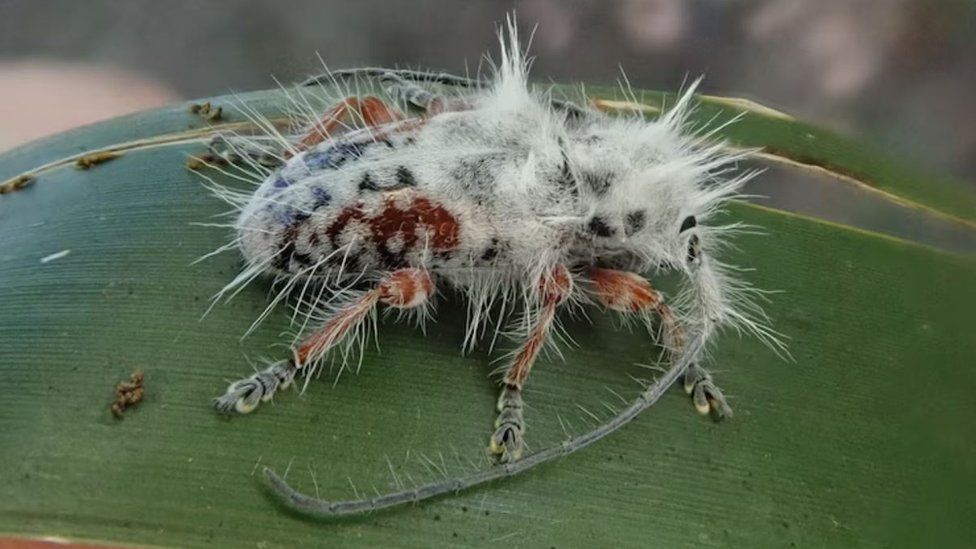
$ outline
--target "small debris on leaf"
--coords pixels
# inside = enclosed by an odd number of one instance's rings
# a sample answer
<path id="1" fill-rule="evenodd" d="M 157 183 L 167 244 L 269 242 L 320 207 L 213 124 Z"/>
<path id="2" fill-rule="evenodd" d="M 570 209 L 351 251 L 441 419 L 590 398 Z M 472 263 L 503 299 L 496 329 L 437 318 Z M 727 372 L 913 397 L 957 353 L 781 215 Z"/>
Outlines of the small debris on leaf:
<path id="1" fill-rule="evenodd" d="M 220 120 L 222 117 L 222 107 L 215 107 L 209 101 L 204 103 L 195 103 L 190 105 L 188 109 L 190 113 L 199 115 L 201 117 L 211 122 Z"/>
<path id="2" fill-rule="evenodd" d="M 103 151 L 93 153 L 80 157 L 76 162 L 76 168 L 87 170 L 97 165 L 114 159 L 122 156 L 122 153 L 114 151 Z"/>
<path id="3" fill-rule="evenodd" d="M 70 249 L 66 249 L 46 256 L 40 259 L 40 262 L 43 264 L 62 258 L 68 255 L 71 251 Z"/>
<path id="4" fill-rule="evenodd" d="M 137 404 L 142 400 L 144 393 L 144 375 L 142 371 L 137 369 L 130 376 L 130 380 L 119 382 L 116 388 L 116 399 L 110 409 L 114 416 L 119 419 L 122 419 L 124 411 L 128 408 Z"/>
<path id="5" fill-rule="evenodd" d="M 35 177 L 29 174 L 23 174 L 0 183 L 0 194 L 11 193 L 22 189 L 30 185 L 35 181 Z"/>

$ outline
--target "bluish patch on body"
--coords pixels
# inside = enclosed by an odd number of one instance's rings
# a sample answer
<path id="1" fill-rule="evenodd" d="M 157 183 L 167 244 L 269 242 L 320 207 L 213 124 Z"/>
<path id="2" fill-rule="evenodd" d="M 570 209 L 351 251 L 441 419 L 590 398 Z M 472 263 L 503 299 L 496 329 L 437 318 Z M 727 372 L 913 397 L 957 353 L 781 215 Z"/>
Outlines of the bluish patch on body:
<path id="1" fill-rule="evenodd" d="M 274 211 L 273 217 L 276 223 L 282 226 L 292 226 L 295 222 L 298 212 L 293 206 L 285 206 L 284 208 L 280 208 Z"/>
<path id="2" fill-rule="evenodd" d="M 320 187 L 311 187 L 311 192 L 314 198 L 314 201 L 311 208 L 314 211 L 320 207 L 328 205 L 332 201 L 332 196 L 324 189 Z"/>
<path id="3" fill-rule="evenodd" d="M 316 170 L 337 169 L 351 159 L 360 157 L 362 153 L 371 143 L 339 142 L 324 150 L 318 151 L 311 151 L 306 153 L 303 160 L 307 168 L 311 170 Z"/>

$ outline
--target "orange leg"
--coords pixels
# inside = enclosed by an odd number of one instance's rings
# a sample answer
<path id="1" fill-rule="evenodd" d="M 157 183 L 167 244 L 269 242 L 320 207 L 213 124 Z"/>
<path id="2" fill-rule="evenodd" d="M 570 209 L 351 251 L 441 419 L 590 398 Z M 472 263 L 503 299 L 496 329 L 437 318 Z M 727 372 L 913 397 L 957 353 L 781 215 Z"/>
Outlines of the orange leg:
<path id="1" fill-rule="evenodd" d="M 404 115 L 398 111 L 388 106 L 379 98 L 372 96 L 367 96 L 361 99 L 352 95 L 329 109 L 307 134 L 300 139 L 296 147 L 299 152 L 306 150 L 324 141 L 341 129 L 353 127 L 359 122 L 357 114 L 366 127 L 373 128 L 384 126 L 404 119 Z"/>
<path id="2" fill-rule="evenodd" d="M 663 295 L 652 287 L 649 281 L 634 273 L 600 268 L 594 268 L 589 271 L 589 279 L 593 285 L 593 292 L 597 298 L 606 308 L 626 313 L 655 312 L 662 322 L 666 348 L 673 358 L 678 355 L 685 344 L 685 334 L 681 324 L 672 310 L 665 302 Z M 722 392 L 713 382 L 710 374 L 695 362 L 690 365 L 684 376 L 684 387 L 691 396 L 697 410 L 703 414 L 712 413 L 717 420 L 732 414 Z"/>
<path id="3" fill-rule="evenodd" d="M 684 344 L 684 331 L 670 307 L 666 304 L 663 295 L 652 287 L 650 282 L 635 273 L 601 268 L 591 268 L 587 276 L 593 285 L 593 292 L 601 304 L 609 309 L 625 313 L 655 312 L 663 322 L 666 347 L 672 352 L 679 350 Z"/>
<path id="4" fill-rule="evenodd" d="M 516 354 L 504 377 L 504 385 L 497 404 L 498 414 L 495 424 L 496 429 L 489 440 L 489 449 L 492 453 L 499 454 L 501 462 L 508 462 L 519 458 L 523 448 L 523 438 L 525 430 L 521 390 L 535 361 L 549 336 L 557 308 L 562 303 L 571 295 L 573 285 L 571 275 L 563 265 L 557 265 L 539 282 L 539 290 L 541 305 L 534 323 L 526 339 Z"/>
<path id="5" fill-rule="evenodd" d="M 277 362 L 247 378 L 232 383 L 225 394 L 215 400 L 214 406 L 223 413 L 248 413 L 254 410 L 259 403 L 269 401 L 277 390 L 289 386 L 299 371 L 323 358 L 327 352 L 346 340 L 348 336 L 358 328 L 379 303 L 402 309 L 420 307 L 428 302 L 434 291 L 433 280 L 425 270 L 408 268 L 394 271 L 375 287 L 336 311 L 323 326 L 304 340 L 293 352 L 293 358 Z"/>
<path id="6" fill-rule="evenodd" d="M 434 288 L 432 279 L 427 272 L 419 269 L 401 269 L 392 273 L 376 287 L 337 311 L 319 330 L 307 338 L 295 351 L 295 367 L 301 369 L 307 364 L 321 359 L 327 351 L 340 342 L 366 318 L 379 302 L 393 307 L 405 309 L 424 305 L 432 294 Z"/>

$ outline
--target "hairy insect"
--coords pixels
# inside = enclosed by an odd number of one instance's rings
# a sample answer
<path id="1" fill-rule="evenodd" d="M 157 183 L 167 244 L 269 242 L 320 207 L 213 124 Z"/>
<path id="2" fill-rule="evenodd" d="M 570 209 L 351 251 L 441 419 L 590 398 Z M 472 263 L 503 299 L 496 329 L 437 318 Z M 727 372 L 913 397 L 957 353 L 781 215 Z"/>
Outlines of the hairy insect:
<path id="1" fill-rule="evenodd" d="M 425 318 L 438 286 L 455 287 L 470 303 L 465 349 L 484 335 L 490 317 L 512 318 L 519 341 L 504 370 L 495 427 L 487 445 L 501 463 L 480 473 L 362 500 L 330 502 L 298 494 L 268 468 L 264 472 L 275 492 L 293 509 L 325 516 L 358 513 L 424 499 L 516 473 L 580 449 L 616 430 L 649 406 L 679 377 L 698 411 L 722 419 L 733 412 L 699 359 L 718 327 L 730 324 L 779 345 L 753 298 L 759 291 L 732 277 L 732 269 L 715 259 L 725 237 L 739 226 L 710 223 L 752 174 L 738 172 L 734 166 L 746 153 L 730 153 L 709 134 L 693 136 L 686 129 L 694 84 L 656 120 L 637 112 L 617 117 L 552 97 L 526 83 L 527 62 L 510 21 L 508 42 L 502 37 L 500 61 L 489 80 L 413 71 L 368 68 L 333 72 L 306 83 L 315 89 L 322 81 L 340 88 L 352 77 L 380 83 L 406 107 L 397 108 L 372 95 L 347 95 L 323 112 L 314 111 L 301 88 L 288 93 L 299 112 L 300 128 L 289 133 L 250 112 L 267 137 L 222 136 L 213 155 L 240 167 L 260 185 L 252 195 L 213 185 L 214 192 L 239 210 L 234 241 L 221 249 L 240 249 L 247 267 L 216 296 L 229 295 L 263 274 L 277 277 L 283 287 L 267 310 L 296 291 L 303 317 L 291 356 L 234 383 L 214 403 L 224 413 L 249 413 L 302 374 L 307 380 L 328 355 L 349 362 L 371 328 L 378 307 L 389 307 Z M 562 311 L 593 304 L 639 322 L 670 354 L 672 367 L 614 419 L 559 446 L 522 457 L 526 427 L 522 392 L 541 350 L 550 343 Z M 683 273 L 684 288 L 671 304 L 641 273 L 670 271 Z"/>

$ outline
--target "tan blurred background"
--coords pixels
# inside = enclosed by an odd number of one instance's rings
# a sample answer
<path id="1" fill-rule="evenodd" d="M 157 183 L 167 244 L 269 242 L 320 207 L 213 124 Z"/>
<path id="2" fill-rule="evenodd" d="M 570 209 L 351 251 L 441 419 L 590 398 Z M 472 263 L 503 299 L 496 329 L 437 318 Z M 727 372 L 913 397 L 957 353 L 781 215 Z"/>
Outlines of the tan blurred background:
<path id="1" fill-rule="evenodd" d="M 678 88 L 686 75 L 706 74 L 705 90 L 727 94 L 741 94 L 844 132 L 867 136 L 904 156 L 917 157 L 972 181 L 976 163 L 976 4 L 968 1 L 932 0 L 783 0 L 743 1 L 697 0 L 529 0 L 506 2 L 487 0 L 337 1 L 197 0 L 1 0 L 0 9 L 0 150 L 76 125 L 181 99 L 270 87 L 272 73 L 287 83 L 317 69 L 316 51 L 332 66 L 411 64 L 463 72 L 465 65 L 476 66 L 482 53 L 494 49 L 494 28 L 508 10 L 517 9 L 523 27 L 539 26 L 533 48 L 536 76 L 561 81 L 615 82 L 623 65 L 635 86 L 662 89 Z"/>

